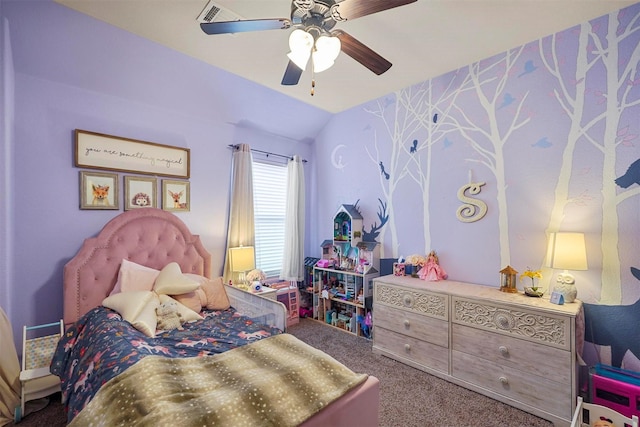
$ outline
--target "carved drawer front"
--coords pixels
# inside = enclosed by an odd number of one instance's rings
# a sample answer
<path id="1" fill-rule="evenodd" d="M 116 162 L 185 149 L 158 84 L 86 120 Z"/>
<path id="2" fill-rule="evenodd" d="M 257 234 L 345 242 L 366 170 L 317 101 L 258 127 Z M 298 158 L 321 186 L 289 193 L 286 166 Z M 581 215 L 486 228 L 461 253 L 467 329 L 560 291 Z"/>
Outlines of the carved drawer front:
<path id="1" fill-rule="evenodd" d="M 378 304 L 374 305 L 374 329 L 379 326 L 408 336 L 432 343 L 442 347 L 448 347 L 449 326 L 448 322 L 406 311 Z"/>
<path id="2" fill-rule="evenodd" d="M 539 344 L 513 337 L 489 332 L 480 333 L 477 329 L 456 324 L 452 324 L 452 349 L 508 366 L 542 377 L 571 386 L 571 352 L 549 346 Z"/>
<path id="3" fill-rule="evenodd" d="M 374 300 L 375 302 L 398 308 L 406 311 L 410 311 L 443 320 L 448 320 L 448 296 L 419 289 L 415 289 L 389 285 L 385 283 L 376 282 Z"/>
<path id="4" fill-rule="evenodd" d="M 453 349 L 452 354 L 452 375 L 455 377 L 553 414 L 570 420 L 572 411 L 571 398 L 571 384 L 566 385 L 509 367 L 482 359 Z"/>
<path id="5" fill-rule="evenodd" d="M 454 323 L 467 325 L 490 331 L 552 346 L 563 349 L 569 350 L 571 344 L 570 325 L 570 318 L 546 313 L 542 311 L 538 311 L 509 306 L 503 306 L 480 300 L 469 300 L 455 296 L 452 303 L 452 319 Z"/>
<path id="6" fill-rule="evenodd" d="M 448 373 L 449 367 L 449 352 L 447 348 L 439 346 L 388 330 L 377 326 L 374 331 L 374 349 L 391 353 L 390 357 L 395 358 L 394 356 L 407 359 L 426 367 L 440 371 L 444 373 Z"/>

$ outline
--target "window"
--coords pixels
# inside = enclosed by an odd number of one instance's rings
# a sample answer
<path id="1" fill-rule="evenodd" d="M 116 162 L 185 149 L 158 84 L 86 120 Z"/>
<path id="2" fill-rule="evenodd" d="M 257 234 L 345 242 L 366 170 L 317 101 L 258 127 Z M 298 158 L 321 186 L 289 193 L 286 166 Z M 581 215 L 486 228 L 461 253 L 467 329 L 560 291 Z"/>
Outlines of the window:
<path id="1" fill-rule="evenodd" d="M 263 163 L 254 161 L 252 165 L 253 169 L 254 203 L 255 241 L 256 267 L 264 271 L 267 277 L 278 277 L 281 271 L 284 245 L 286 202 L 287 166 L 280 164 Z"/>

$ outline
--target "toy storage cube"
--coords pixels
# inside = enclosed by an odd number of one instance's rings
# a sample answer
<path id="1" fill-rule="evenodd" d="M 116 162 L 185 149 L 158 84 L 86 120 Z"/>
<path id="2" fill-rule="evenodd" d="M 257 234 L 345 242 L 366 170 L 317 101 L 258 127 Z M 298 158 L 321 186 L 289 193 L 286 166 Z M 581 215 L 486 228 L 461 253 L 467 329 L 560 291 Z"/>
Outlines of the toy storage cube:
<path id="1" fill-rule="evenodd" d="M 289 327 L 299 322 L 299 293 L 297 287 L 291 288 L 289 282 L 279 282 L 271 285 L 271 288 L 277 289 L 277 301 L 283 303 L 287 309 L 287 326 Z"/>
<path id="2" fill-rule="evenodd" d="M 637 382 L 637 373 L 631 373 L 627 376 L 623 370 L 610 369 L 602 368 L 594 371 L 603 374 L 591 373 L 591 399 L 592 403 L 610 408 L 618 412 L 627 417 L 640 416 L 640 386 Z"/>

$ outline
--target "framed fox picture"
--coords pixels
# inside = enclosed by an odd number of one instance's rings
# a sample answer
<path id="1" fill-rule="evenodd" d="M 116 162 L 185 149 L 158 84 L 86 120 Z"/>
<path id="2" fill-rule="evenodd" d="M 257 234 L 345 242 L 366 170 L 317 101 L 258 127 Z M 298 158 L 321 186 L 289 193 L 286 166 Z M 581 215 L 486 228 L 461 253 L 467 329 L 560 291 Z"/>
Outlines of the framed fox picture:
<path id="1" fill-rule="evenodd" d="M 87 210 L 119 210 L 119 183 L 117 174 L 80 171 L 80 209 Z"/>

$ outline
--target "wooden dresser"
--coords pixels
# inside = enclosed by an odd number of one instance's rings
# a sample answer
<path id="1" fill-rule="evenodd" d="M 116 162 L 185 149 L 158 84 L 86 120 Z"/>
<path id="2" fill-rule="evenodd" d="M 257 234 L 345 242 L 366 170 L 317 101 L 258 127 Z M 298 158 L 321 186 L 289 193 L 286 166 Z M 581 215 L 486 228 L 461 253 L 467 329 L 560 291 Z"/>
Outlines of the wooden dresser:
<path id="1" fill-rule="evenodd" d="M 551 421 L 557 426 L 569 426 L 577 396 L 576 318 L 583 315 L 581 301 L 563 305 L 551 304 L 548 299 L 526 297 L 522 293 L 514 294 L 500 292 L 498 288 L 451 281 L 429 282 L 405 276 L 386 276 L 374 279 L 373 315 L 374 319 L 373 351 Z"/>

